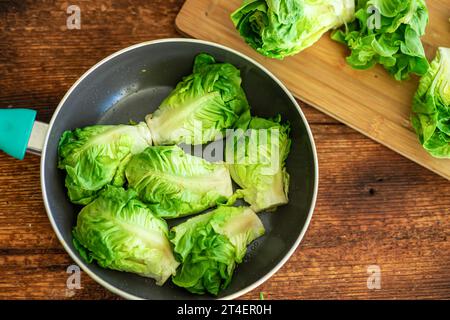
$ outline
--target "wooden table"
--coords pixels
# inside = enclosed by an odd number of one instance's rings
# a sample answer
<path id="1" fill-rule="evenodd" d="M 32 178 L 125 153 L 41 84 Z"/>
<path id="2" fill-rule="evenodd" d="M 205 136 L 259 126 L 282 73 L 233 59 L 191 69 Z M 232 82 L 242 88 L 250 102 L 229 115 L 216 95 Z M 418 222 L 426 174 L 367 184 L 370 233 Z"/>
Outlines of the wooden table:
<path id="1" fill-rule="evenodd" d="M 268 281 L 242 298 L 259 299 L 259 292 L 264 292 L 267 299 L 389 299 L 450 298 L 450 182 L 445 180 L 306 105 L 301 104 L 312 128 L 318 149 L 320 168 L 320 183 L 317 207 L 309 229 L 301 245 L 286 265 Z M 38 120 L 48 121 L 61 98 L 77 78 L 102 58 L 124 47 L 147 40 L 179 36 L 174 28 L 174 19 L 182 4 L 183 0 L 134 0 L 64 1 L 0 0 L 0 107 L 30 107 L 38 110 Z M 0 299 L 113 299 L 118 298 L 100 286 L 83 273 L 81 277 L 82 290 L 70 290 L 66 288 L 67 269 L 73 262 L 65 252 L 51 228 L 42 202 L 39 178 L 39 156 L 28 155 L 24 161 L 17 161 L 0 152 Z M 66 9 L 72 3 L 81 7 L 81 30 L 66 30 Z M 368 269 L 369 265 L 378 265 L 381 270 L 381 289 L 367 289 Z"/>

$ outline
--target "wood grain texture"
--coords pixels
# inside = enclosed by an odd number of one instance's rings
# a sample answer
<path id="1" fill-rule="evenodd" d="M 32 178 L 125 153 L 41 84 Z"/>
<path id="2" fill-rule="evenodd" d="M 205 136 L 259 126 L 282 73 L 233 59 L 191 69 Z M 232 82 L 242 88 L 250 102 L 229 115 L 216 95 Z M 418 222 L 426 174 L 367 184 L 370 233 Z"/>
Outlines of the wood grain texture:
<path id="1" fill-rule="evenodd" d="M 445 180 L 301 102 L 302 108 L 311 124 L 318 150 L 320 169 L 320 187 L 317 208 L 303 242 L 288 263 L 268 281 L 242 298 L 258 300 L 260 291 L 269 299 L 405 299 L 427 298 L 450 299 L 450 184 Z M 123 47 L 150 39 L 179 36 L 174 29 L 174 19 L 184 1 L 77 1 L 82 11 L 82 30 L 65 30 L 66 9 L 70 2 L 58 1 L 0 1 L 0 107 L 32 107 L 38 110 L 38 119 L 48 121 L 62 96 L 75 80 L 97 61 Z M 73 262 L 65 252 L 51 228 L 42 202 L 39 178 L 39 156 L 28 155 L 24 161 L 17 161 L 0 152 L 0 299 L 118 299 L 115 295 L 104 289 L 82 272 L 80 290 L 67 290 L 67 268 Z M 381 269 L 381 290 L 367 290 L 368 265 L 379 265 Z"/>
<path id="2" fill-rule="evenodd" d="M 296 97 L 304 101 L 375 140 L 450 180 L 450 160 L 434 159 L 420 146 L 416 135 L 409 122 L 412 98 L 417 88 L 418 79 L 414 78 L 410 81 L 401 83 L 394 80 L 379 66 L 367 71 L 356 71 L 347 65 L 344 58 L 348 53 L 344 46 L 333 41 L 326 35 L 316 44 L 299 54 L 280 61 L 261 56 L 244 43 L 230 21 L 230 14 L 240 6 L 243 0 L 187 0 L 176 20 L 176 25 L 181 32 L 193 37 L 220 43 L 245 53 L 265 66 L 282 80 Z M 450 2 L 447 0 L 427 2 L 430 14 L 430 22 L 427 28 L 427 33 L 423 40 L 428 57 L 433 58 L 438 46 L 450 47 L 450 28 L 448 20 L 450 13 Z"/>

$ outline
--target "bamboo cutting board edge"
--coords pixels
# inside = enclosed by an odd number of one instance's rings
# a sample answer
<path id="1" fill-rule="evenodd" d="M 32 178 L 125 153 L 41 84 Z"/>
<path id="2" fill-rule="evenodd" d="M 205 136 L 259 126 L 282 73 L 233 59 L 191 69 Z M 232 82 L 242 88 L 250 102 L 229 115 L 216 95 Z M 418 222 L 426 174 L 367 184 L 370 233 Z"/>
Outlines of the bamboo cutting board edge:
<path id="1" fill-rule="evenodd" d="M 178 15 L 175 22 L 176 29 L 183 35 L 220 43 L 241 52 L 257 61 L 276 75 L 289 89 L 295 97 L 310 105 L 407 158 L 450 180 L 450 160 L 433 158 L 421 146 L 409 123 L 409 113 L 406 120 L 405 110 L 390 108 L 388 103 L 381 112 L 375 106 L 365 105 L 360 101 L 355 100 L 359 97 L 349 95 L 345 97 L 344 93 L 326 83 L 318 84 L 329 88 L 330 97 L 329 101 L 321 102 L 318 95 L 306 94 L 296 87 L 286 73 L 306 65 L 303 60 L 308 60 L 307 68 L 314 63 L 320 64 L 320 50 L 325 51 L 332 45 L 334 49 L 343 51 L 344 46 L 339 45 L 329 40 L 320 40 L 318 44 L 302 52 L 304 59 L 300 58 L 300 55 L 286 59 L 282 62 L 262 57 L 245 44 L 239 36 L 234 28 L 230 28 L 229 13 L 230 2 L 215 0 L 207 3 L 203 0 L 187 0 Z M 338 79 L 344 75 L 338 74 L 344 67 L 348 77 L 341 80 L 355 83 L 368 91 L 381 84 L 389 91 L 391 86 L 409 93 L 407 97 L 401 96 L 402 100 L 407 99 L 412 100 L 412 96 L 409 91 L 415 90 L 415 83 L 405 82 L 400 85 L 392 80 L 388 74 L 380 67 L 365 71 L 358 71 L 354 73 L 359 79 L 351 79 L 353 70 L 346 66 L 344 54 L 340 60 L 333 61 L 336 65 L 327 65 L 330 69 L 328 74 Z M 352 109 L 344 110 L 349 107 L 345 103 L 340 104 L 343 108 L 333 106 L 332 94 L 339 96 L 342 101 L 348 100 L 349 105 L 353 102 L 356 107 Z M 386 92 L 386 97 L 380 94 L 376 99 L 392 99 L 391 105 L 396 101 Z M 442 38 L 440 33 L 430 35 L 431 40 Z M 214 32 L 208 33 L 204 31 L 209 27 L 216 28 Z M 301 72 L 299 78 L 304 77 L 307 69 L 303 68 Z M 369 82 L 361 83 L 357 82 L 362 78 L 369 79 Z M 320 82 L 320 77 L 315 80 L 313 76 L 307 80 Z M 223 35 L 223 42 L 217 40 L 218 35 Z M 426 43 L 431 51 L 435 45 Z M 385 103 L 378 103 L 378 107 L 382 107 Z M 222 16 L 216 13 L 222 11 Z M 380 78 L 376 83 L 374 78 Z M 363 91 L 360 96 L 365 96 Z M 280 72 L 284 68 L 285 73 Z M 226 10 L 227 15 L 223 15 Z M 282 75 L 277 74 L 277 70 Z M 361 76 L 361 72 L 366 73 Z M 370 82 L 372 76 L 373 83 Z"/>

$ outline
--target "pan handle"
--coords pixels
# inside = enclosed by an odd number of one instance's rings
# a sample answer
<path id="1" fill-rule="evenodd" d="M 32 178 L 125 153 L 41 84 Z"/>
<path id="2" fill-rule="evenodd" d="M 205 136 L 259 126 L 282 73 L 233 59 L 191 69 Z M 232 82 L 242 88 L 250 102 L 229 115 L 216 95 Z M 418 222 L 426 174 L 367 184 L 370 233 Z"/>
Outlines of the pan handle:
<path id="1" fill-rule="evenodd" d="M 37 111 L 29 109 L 0 109 L 0 150 L 2 150 L 8 154 L 20 160 L 24 158 L 26 151 L 36 154 L 40 154 L 42 150 L 44 142 L 48 129 L 48 124 L 43 123 L 35 120 Z"/>

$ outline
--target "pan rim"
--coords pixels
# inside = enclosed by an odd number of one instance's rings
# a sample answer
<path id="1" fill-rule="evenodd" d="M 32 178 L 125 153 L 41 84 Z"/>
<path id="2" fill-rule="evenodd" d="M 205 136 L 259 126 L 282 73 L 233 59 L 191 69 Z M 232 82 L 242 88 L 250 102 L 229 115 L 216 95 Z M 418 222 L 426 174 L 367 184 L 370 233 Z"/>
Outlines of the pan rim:
<path id="1" fill-rule="evenodd" d="M 145 298 L 128 293 L 104 280 L 89 269 L 85 262 L 78 258 L 66 242 L 59 230 L 55 220 L 52 215 L 46 190 L 45 179 L 45 167 L 48 141 L 55 121 L 64 104 L 67 99 L 83 80 L 99 67 L 110 60 L 127 52 L 141 47 L 164 43 L 175 43 L 179 42 L 199 44 L 218 48 L 238 56 L 253 64 L 269 76 L 282 89 L 292 102 L 300 115 L 305 126 L 312 149 L 314 165 L 314 183 L 313 194 L 309 211 L 305 222 L 299 235 L 293 245 L 279 262 L 268 272 L 258 280 L 252 284 L 232 294 L 219 298 L 222 300 L 228 300 L 235 299 L 258 287 L 274 275 L 290 258 L 299 246 L 310 224 L 316 204 L 318 191 L 319 175 L 318 157 L 314 138 L 308 122 L 304 114 L 299 105 L 291 93 L 283 83 L 271 72 L 265 67 L 255 60 L 240 52 L 223 45 L 208 41 L 188 38 L 166 38 L 162 39 L 148 41 L 129 46 L 110 55 L 98 62 L 82 75 L 69 89 L 59 103 L 52 116 L 44 143 L 40 165 L 41 169 L 41 175 L 40 175 L 42 195 L 46 212 L 54 232 L 66 251 L 75 263 L 95 281 L 108 290 L 123 298 L 133 300 L 141 300 Z"/>

